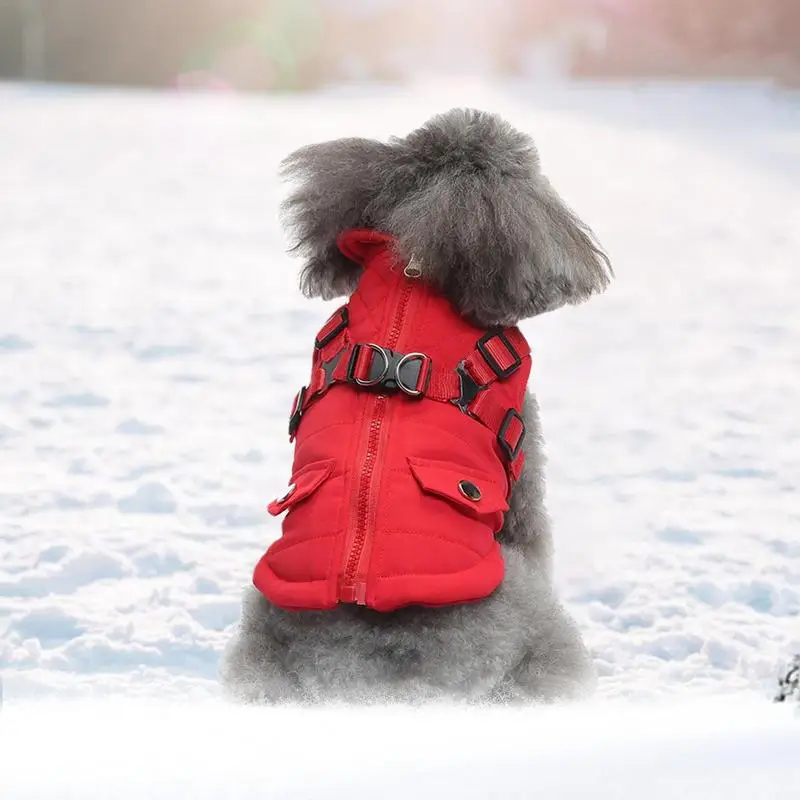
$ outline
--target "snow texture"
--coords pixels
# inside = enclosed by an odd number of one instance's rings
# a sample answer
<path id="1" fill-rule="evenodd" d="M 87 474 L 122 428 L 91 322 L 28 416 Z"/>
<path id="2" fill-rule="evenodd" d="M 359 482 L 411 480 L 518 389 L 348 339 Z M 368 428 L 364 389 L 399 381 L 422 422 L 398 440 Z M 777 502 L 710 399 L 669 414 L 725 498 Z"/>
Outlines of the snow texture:
<path id="1" fill-rule="evenodd" d="M 299 297 L 296 264 L 286 254 L 276 218 L 279 158 L 304 143 L 344 135 L 383 136 L 406 133 L 436 111 L 463 104 L 498 111 L 533 135 L 554 186 L 596 231 L 612 257 L 618 277 L 607 294 L 582 307 L 561 310 L 523 325 L 533 349 L 532 387 L 539 399 L 549 458 L 549 507 L 554 521 L 558 590 L 581 625 L 600 671 L 599 698 L 657 698 L 752 691 L 769 695 L 779 662 L 800 647 L 800 269 L 800 98 L 762 86 L 427 86 L 383 91 L 337 90 L 312 96 L 244 97 L 6 88 L 0 90 L 0 652 L 8 715 L 27 698 L 120 694 L 214 700 L 218 659 L 238 615 L 241 588 L 279 527 L 263 507 L 287 485 L 291 453 L 285 430 L 292 395 L 306 378 L 312 338 L 333 306 Z M 225 780 L 206 763 L 198 727 L 215 742 L 276 749 L 275 764 L 309 731 L 291 717 L 272 717 L 259 738 L 257 718 L 233 710 L 227 726 L 215 723 L 214 709 L 203 704 L 176 723 L 198 748 L 172 741 L 169 714 L 150 728 L 143 712 L 129 709 L 144 752 L 171 752 L 198 771 L 198 788 Z M 491 724 L 472 727 L 492 758 L 513 758 L 538 786 L 560 773 L 579 785 L 599 764 L 586 745 L 583 776 L 563 753 L 551 761 L 552 744 L 536 735 L 504 755 Z M 6 781 L 27 730 L 64 735 L 51 754 L 54 774 L 80 746 L 67 729 L 75 714 L 46 706 L 26 711 L 19 739 L 1 749 Z M 709 755 L 713 762 L 733 754 L 742 768 L 762 757 L 780 771 L 781 738 L 765 719 L 758 736 L 722 730 Z M 133 783 L 151 779 L 107 743 L 99 715 L 96 729 L 81 728 L 95 770 L 124 766 Z M 380 745 L 363 717 L 329 738 L 372 751 Z M 676 736 L 660 763 L 691 753 Z M 410 731 L 412 717 L 400 715 L 397 729 Z M 620 749 L 612 770 L 624 773 Z M 152 776 L 170 766 L 156 760 Z"/>
<path id="2" fill-rule="evenodd" d="M 306 800 L 370 797 L 392 800 L 440 798 L 530 800 L 534 798 L 626 800 L 759 800 L 796 800 L 800 776 L 800 721 L 786 708 L 743 699 L 637 708 L 623 704 L 519 710 L 409 709 L 269 709 L 233 707 L 211 700 L 195 703 L 160 704 L 150 701 L 95 701 L 30 703 L 4 710 L 0 727 L 0 796 L 13 800 L 108 800 L 170 800 L 187 797 L 197 800 Z"/>

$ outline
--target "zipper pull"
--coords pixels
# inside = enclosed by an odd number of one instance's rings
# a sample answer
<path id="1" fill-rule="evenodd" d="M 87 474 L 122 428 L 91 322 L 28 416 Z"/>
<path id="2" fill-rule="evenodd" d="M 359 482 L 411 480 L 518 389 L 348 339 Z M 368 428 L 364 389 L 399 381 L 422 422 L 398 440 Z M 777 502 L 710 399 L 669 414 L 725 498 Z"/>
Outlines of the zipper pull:
<path id="1" fill-rule="evenodd" d="M 413 254 L 408 263 L 405 267 L 403 272 L 406 277 L 413 280 L 421 277 L 423 271 L 420 263 Z"/>
<path id="2" fill-rule="evenodd" d="M 354 603 L 362 606 L 366 606 L 366 584 L 364 580 L 343 586 L 339 589 L 340 602 L 347 603 Z"/>

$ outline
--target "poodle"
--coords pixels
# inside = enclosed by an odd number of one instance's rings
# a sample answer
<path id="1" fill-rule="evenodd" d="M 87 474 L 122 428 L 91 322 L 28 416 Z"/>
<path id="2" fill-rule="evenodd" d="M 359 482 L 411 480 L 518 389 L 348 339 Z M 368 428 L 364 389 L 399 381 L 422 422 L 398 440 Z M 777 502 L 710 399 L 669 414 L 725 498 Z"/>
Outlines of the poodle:
<path id="1" fill-rule="evenodd" d="M 483 328 L 511 325 L 568 304 L 578 304 L 605 290 L 614 275 L 610 263 L 591 230 L 568 208 L 541 172 L 539 154 L 531 138 L 492 113 L 469 109 L 455 109 L 434 117 L 412 133 L 383 142 L 361 138 L 347 138 L 303 147 L 284 159 L 281 176 L 295 183 L 283 206 L 283 220 L 294 241 L 293 251 L 302 255 L 301 288 L 306 297 L 330 299 L 352 293 L 362 270 L 337 248 L 337 237 L 345 229 L 364 228 L 392 234 L 400 257 L 416 259 L 424 281 L 448 299 L 463 317 Z M 506 569 L 499 588 L 478 602 L 439 607 L 407 606 L 386 613 L 349 603 L 325 611 L 292 611 L 272 605 L 253 585 L 245 590 L 241 617 L 221 660 L 220 678 L 228 694 L 244 701 L 268 704 L 338 702 L 369 703 L 456 700 L 474 703 L 552 702 L 588 696 L 596 683 L 593 663 L 576 624 L 560 602 L 552 582 L 553 539 L 545 502 L 545 460 L 537 400 L 527 389 L 523 407 L 525 464 L 512 492 L 498 539 Z"/>

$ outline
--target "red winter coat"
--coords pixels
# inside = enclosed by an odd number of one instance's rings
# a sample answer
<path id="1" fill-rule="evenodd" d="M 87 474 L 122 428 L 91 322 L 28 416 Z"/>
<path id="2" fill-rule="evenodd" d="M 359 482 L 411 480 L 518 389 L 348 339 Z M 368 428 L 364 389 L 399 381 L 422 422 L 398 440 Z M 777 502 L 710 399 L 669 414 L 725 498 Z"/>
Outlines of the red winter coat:
<path id="1" fill-rule="evenodd" d="M 340 603 L 359 603 L 383 612 L 412 604 L 435 606 L 474 601 L 491 594 L 503 579 L 503 560 L 495 535 L 501 529 L 510 489 L 522 468 L 524 427 L 520 413 L 530 368 L 529 347 L 518 329 L 484 331 L 466 322 L 445 298 L 406 274 L 392 253 L 390 236 L 360 229 L 343 233 L 338 242 L 343 254 L 365 267 L 357 288 L 347 304 L 330 318 L 316 339 L 311 381 L 296 397 L 289 430 L 296 443 L 290 492 L 267 507 L 272 516 L 285 512 L 282 537 L 272 544 L 255 569 L 254 584 L 273 604 L 289 609 L 329 609 Z"/>

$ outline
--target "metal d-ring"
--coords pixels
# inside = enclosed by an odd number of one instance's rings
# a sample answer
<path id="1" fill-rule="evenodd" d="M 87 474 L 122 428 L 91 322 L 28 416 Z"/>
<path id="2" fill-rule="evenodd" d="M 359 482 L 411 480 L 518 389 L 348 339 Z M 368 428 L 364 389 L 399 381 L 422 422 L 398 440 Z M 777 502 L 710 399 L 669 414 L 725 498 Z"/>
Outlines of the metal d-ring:
<path id="1" fill-rule="evenodd" d="M 365 387 L 369 387 L 377 385 L 383 382 L 386 378 L 388 374 L 390 366 L 390 358 L 385 349 L 373 343 L 366 343 L 358 346 L 370 348 L 375 353 L 379 353 L 383 360 L 383 367 L 380 374 L 377 378 L 364 380 L 359 378 L 353 373 L 353 380 L 359 385 Z"/>
<path id="2" fill-rule="evenodd" d="M 417 384 L 422 388 L 410 388 L 402 381 L 401 374 L 401 370 L 408 361 L 419 360 L 421 363 L 419 376 L 421 376 L 424 365 L 427 359 L 427 355 L 419 352 L 412 352 L 401 357 L 398 361 L 395 368 L 395 381 L 400 389 L 409 396 L 417 397 L 423 394 L 425 390 L 425 381 L 421 381 L 418 376 Z"/>

